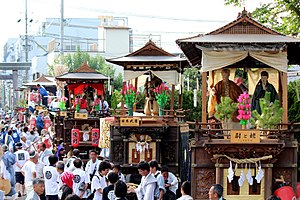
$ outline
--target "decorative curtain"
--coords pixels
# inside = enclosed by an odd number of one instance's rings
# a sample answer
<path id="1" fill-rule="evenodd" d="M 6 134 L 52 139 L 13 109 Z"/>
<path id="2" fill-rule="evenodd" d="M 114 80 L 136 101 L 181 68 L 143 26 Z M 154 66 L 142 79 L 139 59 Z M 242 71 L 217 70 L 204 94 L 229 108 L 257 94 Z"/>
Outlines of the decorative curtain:
<path id="1" fill-rule="evenodd" d="M 99 95 L 103 95 L 104 93 L 104 88 L 102 83 L 74 83 L 76 84 L 72 84 L 68 85 L 68 90 L 70 91 L 74 90 L 74 95 L 81 94 L 83 93 L 84 89 L 88 87 L 88 86 L 92 86 L 91 87 L 97 90 L 97 94 Z"/>
<path id="2" fill-rule="evenodd" d="M 161 71 L 155 71 L 151 70 L 145 71 L 135 71 L 125 70 L 124 73 L 124 81 L 128 81 L 140 76 L 147 72 L 151 72 L 152 73 L 159 78 L 168 83 L 172 85 L 176 85 L 180 82 L 178 81 L 179 77 L 179 73 L 175 70 Z"/>
<path id="3" fill-rule="evenodd" d="M 202 67 L 201 71 L 204 72 L 211 71 L 225 67 L 231 65 L 244 59 L 248 56 L 248 55 L 265 64 L 278 70 L 283 72 L 287 72 L 288 59 L 287 58 L 287 52 L 273 52 L 251 51 L 209 51 L 203 50 L 202 53 Z"/>

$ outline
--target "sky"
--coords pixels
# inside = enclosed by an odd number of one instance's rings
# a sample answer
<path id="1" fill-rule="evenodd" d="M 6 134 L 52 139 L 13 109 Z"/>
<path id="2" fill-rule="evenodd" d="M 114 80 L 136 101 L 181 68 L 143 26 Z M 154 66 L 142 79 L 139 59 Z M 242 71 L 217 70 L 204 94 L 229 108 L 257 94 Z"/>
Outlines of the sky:
<path id="1" fill-rule="evenodd" d="M 223 0 L 188 0 L 182 1 L 176 0 L 174 1 L 166 0 L 83 0 L 64 0 L 64 18 L 97 18 L 98 16 L 105 15 L 123 17 L 128 17 L 128 26 L 136 33 L 151 34 L 162 34 L 162 46 L 170 46 L 167 48 L 176 48 L 175 40 L 178 39 L 201 33 L 209 32 L 226 24 L 227 23 L 236 19 L 238 12 L 241 12 L 243 8 L 239 8 L 231 6 L 225 6 Z M 0 5 L 0 24 L 1 28 L 0 39 L 0 47 L 2 48 L 8 38 L 17 38 L 25 33 L 25 0 L 1 0 Z M 28 26 L 28 33 L 30 34 L 35 31 L 34 26 L 45 18 L 60 18 L 60 8 L 61 0 L 27 0 L 27 6 L 28 20 L 33 20 Z M 252 11 L 262 2 L 266 2 L 270 0 L 256 0 L 254 1 L 246 0 L 245 5 L 247 11 Z"/>

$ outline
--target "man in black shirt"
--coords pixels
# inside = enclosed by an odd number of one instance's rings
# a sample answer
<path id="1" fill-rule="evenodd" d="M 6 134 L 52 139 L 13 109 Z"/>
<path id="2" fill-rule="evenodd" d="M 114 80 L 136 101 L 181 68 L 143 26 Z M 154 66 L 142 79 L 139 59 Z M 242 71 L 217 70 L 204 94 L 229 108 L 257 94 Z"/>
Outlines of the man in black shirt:
<path id="1" fill-rule="evenodd" d="M 114 188 L 115 183 L 119 180 L 119 177 L 117 173 L 112 172 L 111 171 L 108 175 L 109 186 L 105 187 L 103 190 L 103 196 L 102 200 L 111 200 L 115 199 Z"/>

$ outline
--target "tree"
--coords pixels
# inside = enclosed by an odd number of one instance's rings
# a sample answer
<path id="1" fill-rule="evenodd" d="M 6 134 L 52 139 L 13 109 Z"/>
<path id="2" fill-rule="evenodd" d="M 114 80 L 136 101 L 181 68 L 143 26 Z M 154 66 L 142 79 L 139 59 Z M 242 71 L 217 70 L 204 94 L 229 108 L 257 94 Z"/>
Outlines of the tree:
<path id="1" fill-rule="evenodd" d="M 267 26 L 281 33 L 288 35 L 296 36 L 300 35 L 299 29 L 300 29 L 300 0 L 274 0 L 269 3 L 263 4 L 253 12 L 252 13 L 252 17 L 262 24 Z M 241 6 L 243 0 L 225 0 L 225 4 L 228 5 Z"/>
<path id="2" fill-rule="evenodd" d="M 67 67 L 68 65 L 69 72 L 76 70 L 78 68 L 86 61 L 90 67 L 100 73 L 110 77 L 112 80 L 113 78 L 112 84 L 114 88 L 114 89 L 119 90 L 121 89 L 123 80 L 122 79 L 122 75 L 121 73 L 117 74 L 115 74 L 115 69 L 112 65 L 108 64 L 102 56 L 98 55 L 92 57 L 86 52 L 82 52 L 78 47 L 76 51 L 74 54 L 68 54 L 64 56 L 64 63 Z M 53 75 L 53 66 L 49 66 L 49 74 Z M 59 58 L 55 59 L 54 63 L 57 64 L 59 63 Z"/>

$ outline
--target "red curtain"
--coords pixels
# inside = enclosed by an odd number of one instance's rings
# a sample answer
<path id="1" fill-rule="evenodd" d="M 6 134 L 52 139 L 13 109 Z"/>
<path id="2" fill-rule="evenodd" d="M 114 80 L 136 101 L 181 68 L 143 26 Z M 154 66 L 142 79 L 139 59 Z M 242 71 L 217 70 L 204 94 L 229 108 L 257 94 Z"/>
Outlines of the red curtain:
<path id="1" fill-rule="evenodd" d="M 79 83 L 81 84 L 76 83 L 74 84 L 72 84 L 68 85 L 68 90 L 70 91 L 74 91 L 74 95 L 81 94 L 83 93 L 84 89 L 85 89 L 89 86 L 90 86 L 95 89 L 97 90 L 97 94 L 99 95 L 103 95 L 104 93 L 104 88 L 102 83 Z"/>

